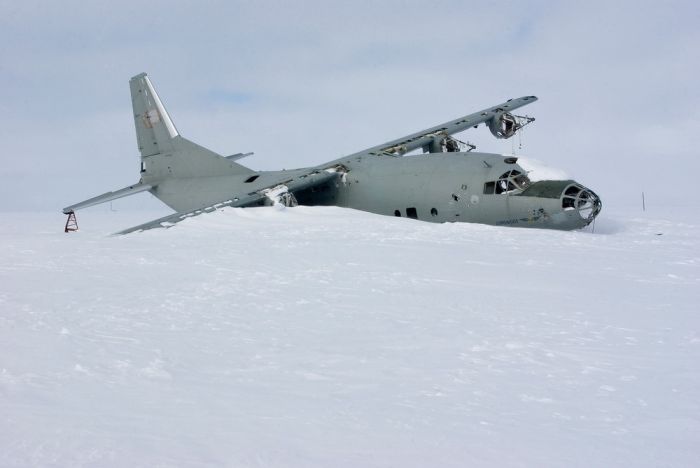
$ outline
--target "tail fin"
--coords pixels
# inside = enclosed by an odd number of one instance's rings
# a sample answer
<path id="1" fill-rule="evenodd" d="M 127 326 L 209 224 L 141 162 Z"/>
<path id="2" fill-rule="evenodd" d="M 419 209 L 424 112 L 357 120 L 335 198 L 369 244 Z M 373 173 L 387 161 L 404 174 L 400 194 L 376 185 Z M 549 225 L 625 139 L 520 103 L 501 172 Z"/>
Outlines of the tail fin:
<path id="1" fill-rule="evenodd" d="M 130 88 L 139 150 L 142 157 L 173 151 L 172 139 L 179 135 L 179 134 L 145 72 L 130 78 Z"/>
<path id="2" fill-rule="evenodd" d="M 143 180 L 164 177 L 189 177 L 253 173 L 253 171 L 201 146 L 181 137 L 149 79 L 145 72 L 130 78 L 130 86 L 134 118 L 138 145 L 141 155 Z M 167 162 L 158 156 L 167 156 Z"/>
<path id="3" fill-rule="evenodd" d="M 191 178 L 211 176 L 244 175 L 255 172 L 220 155 L 180 136 L 146 74 L 142 73 L 131 78 L 130 85 L 135 125 L 139 150 L 141 154 L 141 178 L 138 183 L 113 192 L 108 192 L 76 204 L 64 208 L 63 212 L 68 214 L 80 209 L 146 191 L 152 194 L 177 211 L 189 208 L 194 203 L 199 203 L 200 197 L 196 197 L 192 192 L 194 186 L 198 189 L 206 187 L 207 183 L 191 184 Z M 211 189 L 202 196 L 206 197 L 211 195 Z M 222 196 L 226 196 L 228 187 L 224 192 Z"/>

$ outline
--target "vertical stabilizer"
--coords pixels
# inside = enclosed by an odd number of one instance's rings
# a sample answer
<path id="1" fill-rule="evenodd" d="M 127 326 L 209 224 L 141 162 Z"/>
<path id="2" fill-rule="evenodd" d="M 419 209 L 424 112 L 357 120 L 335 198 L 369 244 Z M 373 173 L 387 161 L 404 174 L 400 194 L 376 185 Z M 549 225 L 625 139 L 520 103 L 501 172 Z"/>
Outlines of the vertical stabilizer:
<path id="1" fill-rule="evenodd" d="M 146 74 L 142 73 L 131 78 L 130 83 L 131 95 L 138 146 L 142 157 L 174 151 L 173 138 L 179 135 L 171 119 Z"/>
<path id="2" fill-rule="evenodd" d="M 252 170 L 234 162 L 212 151 L 182 137 L 177 130 L 147 75 L 143 73 L 130 78 L 130 86 L 138 147 L 141 154 L 141 183 L 151 186 L 150 192 L 161 199 L 165 190 L 161 182 L 168 179 L 181 179 L 251 174 Z M 188 191 L 182 188 L 183 193 Z"/>

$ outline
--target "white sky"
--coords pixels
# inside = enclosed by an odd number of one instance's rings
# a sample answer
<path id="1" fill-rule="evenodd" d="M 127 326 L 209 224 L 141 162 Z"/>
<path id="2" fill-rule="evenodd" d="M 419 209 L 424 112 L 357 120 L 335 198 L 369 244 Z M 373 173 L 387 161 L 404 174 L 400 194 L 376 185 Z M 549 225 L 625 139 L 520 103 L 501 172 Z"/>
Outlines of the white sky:
<path id="1" fill-rule="evenodd" d="M 700 125 L 698 78 L 700 67 L 700 7 L 695 1 L 657 2 L 432 1 L 274 2 L 71 2 L 0 1 L 0 210 L 53 210 L 138 181 L 138 160 L 127 80 L 141 71 L 148 72 L 181 135 L 223 154 L 254 151 L 256 155 L 241 162 L 257 170 L 311 166 L 521 95 L 537 94 L 540 101 L 522 110 L 538 120 L 524 131 L 522 151 L 510 141 L 496 141 L 483 127 L 457 136 L 476 143 L 481 151 L 520 153 L 563 169 L 600 194 L 605 205 L 637 206 L 643 190 L 651 208 L 690 202 L 699 165 Z M 140 202 L 159 206 L 145 194 Z"/>

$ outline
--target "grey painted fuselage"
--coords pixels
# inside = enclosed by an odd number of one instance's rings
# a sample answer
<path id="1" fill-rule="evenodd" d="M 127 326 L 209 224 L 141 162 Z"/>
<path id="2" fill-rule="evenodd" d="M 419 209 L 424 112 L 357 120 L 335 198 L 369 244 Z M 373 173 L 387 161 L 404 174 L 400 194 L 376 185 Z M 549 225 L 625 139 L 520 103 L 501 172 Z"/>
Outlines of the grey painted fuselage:
<path id="1" fill-rule="evenodd" d="M 343 182 L 330 185 L 325 193 L 309 190 L 297 195 L 300 204 L 331 204 L 385 215 L 409 217 L 432 222 L 465 222 L 526 227 L 542 227 L 560 229 L 577 229 L 589 223 L 575 209 L 563 210 L 561 198 L 530 197 L 526 190 L 515 189 L 498 194 L 484 194 L 484 188 L 486 181 L 497 181 L 501 175 L 513 170 L 526 173 L 518 164 L 503 162 L 510 158 L 494 154 L 469 152 L 465 153 L 442 153 L 418 155 L 399 158 L 387 157 L 371 158 L 365 157 L 344 161 L 349 170 Z"/>
<path id="2" fill-rule="evenodd" d="M 148 178 L 143 179 L 156 187 L 151 192 L 177 212 L 192 210 L 229 197 L 244 185 L 251 194 L 267 187 L 305 176 L 315 170 L 319 171 L 342 164 L 344 172 L 322 183 L 293 193 L 300 205 L 335 205 L 384 215 L 408 217 L 431 222 L 467 222 L 520 227 L 537 227 L 569 230 L 583 227 L 590 223 L 590 212 L 580 211 L 571 203 L 566 207 L 564 202 L 566 190 L 571 187 L 582 187 L 574 181 L 542 181 L 532 183 L 523 189 L 516 188 L 498 193 L 484 193 L 487 181 L 498 181 L 501 176 L 511 171 L 527 172 L 509 157 L 495 154 L 469 152 L 465 153 L 436 153 L 402 157 L 382 156 L 361 156 L 339 160 L 314 168 L 280 171 L 263 171 L 250 174 L 221 176 L 217 175 L 165 179 L 160 181 Z M 533 190 L 546 184 L 555 190 Z M 256 204 L 262 206 L 270 203 L 269 199 L 262 199 Z M 246 183 L 253 176 L 255 181 Z"/>

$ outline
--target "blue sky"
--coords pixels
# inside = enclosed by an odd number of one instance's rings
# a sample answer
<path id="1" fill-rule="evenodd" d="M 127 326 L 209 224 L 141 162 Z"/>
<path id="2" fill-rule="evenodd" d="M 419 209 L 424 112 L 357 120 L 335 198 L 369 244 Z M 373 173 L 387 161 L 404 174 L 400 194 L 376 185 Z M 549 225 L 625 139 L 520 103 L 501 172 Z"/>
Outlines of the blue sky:
<path id="1" fill-rule="evenodd" d="M 536 94 L 541 100 L 523 111 L 538 119 L 523 135 L 524 148 L 515 151 L 563 169 L 599 193 L 607 205 L 636 205 L 643 189 L 651 206 L 686 203 L 693 192 L 700 142 L 697 75 L 699 70 L 700 8 L 696 2 L 508 2 L 409 1 L 299 2 L 21 2 L 0 1 L 0 154 L 0 209 L 51 210 L 138 181 L 138 158 L 130 106 L 128 78 L 147 71 L 182 135 L 223 154 L 254 151 L 254 156 L 242 162 L 257 170 L 310 166 L 518 96 Z M 511 152 L 513 142 L 496 140 L 483 128 L 457 136 L 476 143 L 481 151 Z M 158 202 L 144 198 L 142 204 L 158 206 Z"/>

